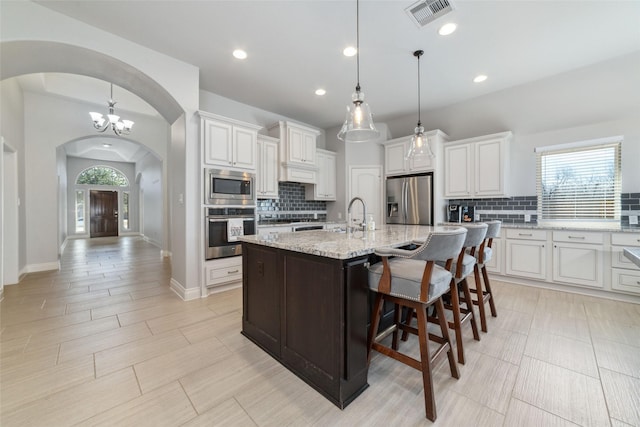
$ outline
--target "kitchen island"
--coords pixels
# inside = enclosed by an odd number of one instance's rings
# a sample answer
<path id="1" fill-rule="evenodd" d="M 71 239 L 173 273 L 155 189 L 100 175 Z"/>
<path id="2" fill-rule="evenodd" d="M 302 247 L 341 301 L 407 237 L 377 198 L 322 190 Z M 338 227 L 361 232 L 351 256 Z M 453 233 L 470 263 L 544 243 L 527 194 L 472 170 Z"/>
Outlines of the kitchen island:
<path id="1" fill-rule="evenodd" d="M 243 249 L 243 310 L 242 333 L 340 408 L 344 408 L 367 387 L 367 327 L 369 314 L 368 264 L 375 261 L 374 249 L 387 246 L 398 247 L 407 245 L 416 239 L 424 239 L 433 231 L 444 227 L 388 225 L 378 230 L 365 232 L 343 233 L 331 231 L 311 231 L 242 237 Z"/>

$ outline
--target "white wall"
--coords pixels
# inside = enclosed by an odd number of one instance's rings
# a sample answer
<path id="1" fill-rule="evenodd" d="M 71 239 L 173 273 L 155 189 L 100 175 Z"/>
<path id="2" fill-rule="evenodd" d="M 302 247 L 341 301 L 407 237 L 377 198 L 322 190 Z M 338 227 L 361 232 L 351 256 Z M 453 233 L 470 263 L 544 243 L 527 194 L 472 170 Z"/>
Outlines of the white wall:
<path id="1" fill-rule="evenodd" d="M 25 197 L 24 170 L 25 161 L 24 148 L 24 101 L 22 91 L 15 80 L 2 80 L 0 84 L 0 134 L 3 138 L 5 143 L 11 146 L 15 151 L 17 156 L 18 176 L 18 199 L 22 202 L 18 208 L 18 240 L 14 243 L 18 246 L 12 249 L 18 254 L 18 263 L 17 268 L 21 273 L 24 269 L 26 264 L 26 227 L 24 219 L 25 215 L 25 207 L 24 203 Z"/>
<path id="2" fill-rule="evenodd" d="M 162 247 L 164 233 L 163 196 L 164 192 L 162 180 L 162 162 L 154 156 L 149 154 L 136 163 L 136 175 L 139 179 L 138 187 L 139 189 L 139 208 L 142 212 L 143 228 L 140 230 L 148 241 L 158 246 Z"/>
<path id="3" fill-rule="evenodd" d="M 61 255 L 63 251 L 63 247 L 68 236 L 68 230 L 66 214 L 67 210 L 67 191 L 68 185 L 67 168 L 67 164 L 65 152 L 60 147 L 56 147 L 56 161 L 58 193 L 57 196 L 58 203 L 57 207 L 58 247 L 58 253 Z"/>

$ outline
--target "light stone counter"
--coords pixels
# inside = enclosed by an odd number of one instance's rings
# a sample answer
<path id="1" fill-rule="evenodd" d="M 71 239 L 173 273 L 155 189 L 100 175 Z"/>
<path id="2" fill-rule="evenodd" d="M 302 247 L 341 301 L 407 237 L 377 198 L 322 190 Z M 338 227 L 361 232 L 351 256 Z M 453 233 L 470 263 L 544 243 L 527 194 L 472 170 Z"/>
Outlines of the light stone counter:
<path id="1" fill-rule="evenodd" d="M 349 259 L 373 253 L 376 248 L 387 247 L 400 247 L 408 244 L 417 239 L 424 239 L 434 231 L 452 230 L 458 227 L 442 226 L 385 225 L 374 231 L 357 231 L 350 233 L 319 230 L 315 231 L 277 233 L 263 236 L 257 235 L 239 237 L 238 240 L 265 246 L 337 259 Z"/>
<path id="2" fill-rule="evenodd" d="M 540 225 L 537 223 L 504 223 L 503 221 L 501 228 L 524 229 L 556 230 L 573 231 L 582 231 L 605 232 L 640 232 L 640 227 L 634 226 L 626 226 L 617 228 L 613 227 L 609 228 L 594 228 L 575 226 L 558 226 Z M 447 225 L 452 226 L 459 223 L 445 222 L 440 225 Z M 477 221 L 477 223 L 483 223 L 482 219 L 481 221 Z M 472 222 L 464 224 L 474 224 Z"/>
<path id="3" fill-rule="evenodd" d="M 637 266 L 640 268 L 640 248 L 624 248 L 623 252 L 625 257 L 626 257 L 630 260 Z"/>

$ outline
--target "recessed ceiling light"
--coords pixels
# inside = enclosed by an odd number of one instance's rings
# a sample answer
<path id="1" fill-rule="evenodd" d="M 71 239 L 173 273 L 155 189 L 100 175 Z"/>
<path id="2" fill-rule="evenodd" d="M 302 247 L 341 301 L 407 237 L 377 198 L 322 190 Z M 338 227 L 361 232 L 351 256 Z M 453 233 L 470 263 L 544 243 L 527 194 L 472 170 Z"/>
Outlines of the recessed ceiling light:
<path id="1" fill-rule="evenodd" d="M 457 28 L 457 24 L 453 23 L 448 23 L 441 26 L 438 32 L 440 35 L 444 36 L 452 34 Z"/>
<path id="2" fill-rule="evenodd" d="M 108 143 L 103 143 L 103 145 L 102 143 L 103 147 L 108 148 L 112 146 L 112 144 Z"/>
<path id="3" fill-rule="evenodd" d="M 326 94 L 326 90 L 325 90 L 321 88 L 320 88 L 315 91 L 315 95 L 322 96 Z"/>
<path id="4" fill-rule="evenodd" d="M 482 74 L 478 75 L 473 79 L 473 82 L 477 83 L 484 82 L 486 79 L 487 81 L 487 76 Z"/>
<path id="5" fill-rule="evenodd" d="M 343 51 L 344 56 L 351 57 L 356 55 L 357 51 L 357 49 L 356 48 L 352 46 L 347 46 Z"/>
<path id="6" fill-rule="evenodd" d="M 245 59 L 247 58 L 247 54 L 246 51 L 239 49 L 237 49 L 233 51 L 233 56 L 238 59 Z"/>

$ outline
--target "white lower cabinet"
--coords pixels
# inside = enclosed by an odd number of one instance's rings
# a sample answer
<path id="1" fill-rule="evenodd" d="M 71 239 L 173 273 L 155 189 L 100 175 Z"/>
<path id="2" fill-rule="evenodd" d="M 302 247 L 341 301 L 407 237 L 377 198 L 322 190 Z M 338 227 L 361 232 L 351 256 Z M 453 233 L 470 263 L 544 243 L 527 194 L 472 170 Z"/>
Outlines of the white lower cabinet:
<path id="1" fill-rule="evenodd" d="M 233 256 L 235 257 L 224 258 L 216 260 L 210 260 L 205 262 L 205 286 L 208 288 L 219 286 L 235 282 L 242 281 L 242 256 Z"/>
<path id="2" fill-rule="evenodd" d="M 499 274 L 503 274 L 502 258 L 504 253 L 503 244 L 503 240 L 499 238 L 492 240 L 492 257 L 490 261 L 486 263 L 486 267 L 487 271 L 492 273 Z"/>
<path id="3" fill-rule="evenodd" d="M 640 233 L 613 233 L 611 236 L 611 266 L 612 264 L 611 289 L 614 291 L 640 295 L 640 269 L 623 255 L 623 247 L 640 247 Z"/>
<path id="4" fill-rule="evenodd" d="M 553 231 L 553 281 L 597 288 L 604 288 L 604 238 L 603 233 L 594 232 Z"/>
<path id="5" fill-rule="evenodd" d="M 506 252 L 505 257 L 506 263 L 505 274 L 508 275 L 544 280 L 547 278 L 547 266 L 546 262 L 547 256 L 546 242 L 547 238 L 547 231 L 543 230 L 519 229 L 506 229 Z"/>

